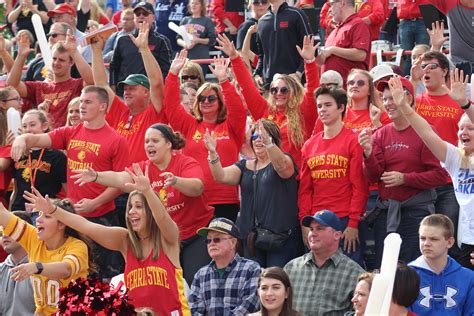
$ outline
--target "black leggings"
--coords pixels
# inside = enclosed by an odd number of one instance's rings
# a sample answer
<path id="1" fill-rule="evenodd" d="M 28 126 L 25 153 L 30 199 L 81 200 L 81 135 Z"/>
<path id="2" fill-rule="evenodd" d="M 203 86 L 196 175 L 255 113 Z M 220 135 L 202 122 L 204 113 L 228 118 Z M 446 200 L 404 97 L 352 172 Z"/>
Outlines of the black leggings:
<path id="1" fill-rule="evenodd" d="M 215 208 L 214 209 L 214 217 L 216 218 L 223 217 L 231 220 L 235 223 L 238 213 L 240 209 L 239 204 L 213 204 L 215 205 L 210 205 Z"/>
<path id="2" fill-rule="evenodd" d="M 206 237 L 196 235 L 192 237 L 185 240 L 181 241 L 180 248 L 180 260 L 183 271 L 184 277 L 189 286 L 191 286 L 194 276 L 199 269 L 204 266 L 210 263 L 211 259 L 208 254 L 207 245 L 206 247 L 205 241 Z"/>

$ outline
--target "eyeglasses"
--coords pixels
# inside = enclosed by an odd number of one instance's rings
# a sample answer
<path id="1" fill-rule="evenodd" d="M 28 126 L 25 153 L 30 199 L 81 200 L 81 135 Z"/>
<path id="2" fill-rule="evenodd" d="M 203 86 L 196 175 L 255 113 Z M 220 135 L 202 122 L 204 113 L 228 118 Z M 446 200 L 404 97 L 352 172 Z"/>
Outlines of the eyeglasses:
<path id="1" fill-rule="evenodd" d="M 260 134 L 256 133 L 253 133 L 251 136 L 251 140 L 254 141 L 260 138 Z"/>
<path id="2" fill-rule="evenodd" d="M 437 68 L 441 66 L 437 63 L 429 63 L 425 64 L 421 64 L 421 69 L 425 70 L 427 68 L 431 70 L 437 69 Z"/>
<path id="3" fill-rule="evenodd" d="M 181 78 L 183 80 L 196 80 L 200 78 L 196 75 L 182 75 Z"/>
<path id="4" fill-rule="evenodd" d="M 347 83 L 348 86 L 352 86 L 357 85 L 359 87 L 361 87 L 365 85 L 366 83 L 365 81 L 360 79 L 361 80 L 349 80 Z"/>
<path id="5" fill-rule="evenodd" d="M 264 5 L 268 4 L 268 0 L 253 0 L 252 4 L 255 5 Z"/>
<path id="6" fill-rule="evenodd" d="M 3 101 L 5 102 L 12 101 L 16 100 L 15 101 L 19 102 L 23 99 L 19 96 L 12 98 L 4 100 Z"/>
<path id="7" fill-rule="evenodd" d="M 58 33 L 52 32 L 47 34 L 48 38 L 50 37 L 55 38 L 59 36 L 66 36 L 66 34 L 64 33 Z"/>
<path id="8" fill-rule="evenodd" d="M 218 99 L 216 95 L 212 95 L 206 96 L 201 95 L 197 97 L 198 101 L 202 103 L 203 103 L 207 100 L 210 104 L 211 103 L 217 100 Z"/>
<path id="9" fill-rule="evenodd" d="M 145 11 L 138 11 L 134 13 L 136 14 L 135 15 L 138 17 L 142 16 L 147 17 L 152 13 Z"/>
<path id="10" fill-rule="evenodd" d="M 219 243 L 224 240 L 233 239 L 229 237 L 227 238 L 215 237 L 213 238 L 207 238 L 205 239 L 205 243 L 209 245 L 210 243 L 211 245 L 211 242 L 215 243 Z"/>
<path id="11" fill-rule="evenodd" d="M 325 87 L 329 88 L 333 87 L 335 88 L 339 86 L 339 84 L 337 83 L 321 83 L 320 85 L 321 87 Z"/>
<path id="12" fill-rule="evenodd" d="M 279 92 L 284 95 L 288 94 L 289 90 L 287 87 L 283 87 L 279 88 L 277 87 L 274 87 L 270 88 L 270 93 L 273 95 L 279 94 L 277 93 Z"/>

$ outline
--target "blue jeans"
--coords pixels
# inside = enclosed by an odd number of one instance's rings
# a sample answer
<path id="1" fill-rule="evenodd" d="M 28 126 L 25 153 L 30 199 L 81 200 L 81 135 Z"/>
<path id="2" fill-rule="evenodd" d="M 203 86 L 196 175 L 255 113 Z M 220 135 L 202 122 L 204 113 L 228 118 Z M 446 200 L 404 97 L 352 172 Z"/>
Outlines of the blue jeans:
<path id="1" fill-rule="evenodd" d="M 400 236 L 402 240 L 399 257 L 399 260 L 409 263 L 421 255 L 419 248 L 419 234 L 418 232 L 420 223 L 423 218 L 431 214 L 428 210 L 412 209 L 408 209 L 402 208 L 401 213 L 401 220 L 397 232 Z M 374 226 L 376 261 L 376 268 L 380 268 L 382 259 L 384 244 L 384 240 L 387 235 L 387 210 L 381 212 L 375 221 Z"/>
<path id="2" fill-rule="evenodd" d="M 364 260 L 367 270 L 371 270 L 375 269 L 375 245 L 374 230 L 372 225 L 368 225 L 365 221 L 361 221 L 359 225 L 359 238 L 362 252 L 364 256 Z M 378 190 L 371 190 L 368 200 L 365 207 L 366 211 L 371 211 L 375 209 L 376 203 L 378 196 Z"/>
<path id="3" fill-rule="evenodd" d="M 293 259 L 300 256 L 304 253 L 304 249 L 300 227 L 296 227 L 298 228 L 293 229 L 291 235 L 282 249 L 278 251 L 267 251 L 259 249 L 255 246 L 255 256 L 253 257 L 249 255 L 248 247 L 245 239 L 242 243 L 244 252 L 244 257 L 256 261 L 263 268 L 275 266 L 284 267 L 284 265 Z"/>
<path id="4" fill-rule="evenodd" d="M 400 39 L 400 45 L 403 50 L 412 50 L 416 44 L 424 44 L 429 45 L 430 40 L 423 20 L 402 20 L 399 25 Z M 409 75 L 411 66 L 411 59 L 409 55 L 404 61 L 403 68 L 405 75 Z"/>
<path id="5" fill-rule="evenodd" d="M 363 256 L 364 250 L 364 243 L 362 242 L 361 241 L 357 247 L 356 251 L 350 253 L 343 250 L 343 253 L 357 263 L 363 268 L 365 268 L 365 264 Z M 349 217 L 348 216 L 340 219 L 343 224 L 344 228 L 343 231 L 346 229 L 349 221 Z M 359 240 L 365 240 L 365 237 L 360 235 L 365 233 L 364 229 L 361 230 L 359 226 Z M 343 249 L 344 244 L 344 240 L 342 239 L 341 238 L 340 244 L 340 248 Z"/>

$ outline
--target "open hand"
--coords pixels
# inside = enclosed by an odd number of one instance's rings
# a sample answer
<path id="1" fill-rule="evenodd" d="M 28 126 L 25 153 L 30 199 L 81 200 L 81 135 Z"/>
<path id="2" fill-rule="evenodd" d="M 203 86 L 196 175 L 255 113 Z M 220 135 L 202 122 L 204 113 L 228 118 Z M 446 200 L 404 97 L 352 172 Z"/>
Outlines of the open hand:
<path id="1" fill-rule="evenodd" d="M 39 191 L 36 188 L 32 187 L 31 190 L 33 192 L 24 191 L 23 196 L 25 200 L 29 202 L 27 205 L 31 207 L 33 209 L 35 209 L 45 214 L 49 214 L 53 212 L 56 209 L 49 197 L 48 195 L 47 195 L 43 197 Z"/>
<path id="2" fill-rule="evenodd" d="M 204 135 L 204 144 L 206 148 L 208 151 L 213 153 L 216 152 L 216 136 L 214 132 L 214 130 L 211 134 L 207 128 Z"/>
<path id="3" fill-rule="evenodd" d="M 131 34 L 129 35 L 132 41 L 139 50 L 142 49 L 148 49 L 148 42 L 149 28 L 149 24 L 145 22 L 144 22 L 140 24 L 139 29 L 139 33 L 137 37 L 136 38 L 132 35 Z"/>
<path id="4" fill-rule="evenodd" d="M 314 59 L 318 48 L 320 46 L 320 42 L 315 45 L 314 44 L 314 36 L 306 35 L 304 37 L 303 44 L 303 48 L 301 48 L 297 45 L 296 47 L 300 55 L 304 60 L 309 61 Z"/>
<path id="5" fill-rule="evenodd" d="M 73 176 L 72 174 L 71 179 L 76 179 L 73 184 L 76 184 L 80 186 L 82 186 L 87 183 L 93 182 L 97 180 L 98 172 L 96 171 L 92 168 L 87 168 L 89 169 L 77 170 L 72 170 Z"/>
<path id="6" fill-rule="evenodd" d="M 221 57 L 214 57 L 214 63 L 211 65 L 209 65 L 209 68 L 218 80 L 220 82 L 225 81 L 227 78 L 227 71 L 230 61 L 229 59 L 219 56 Z"/>
<path id="7" fill-rule="evenodd" d="M 468 99 L 466 89 L 468 81 L 468 76 L 464 76 L 464 71 L 456 68 L 450 72 L 450 78 L 451 88 L 449 94 L 449 96 L 461 106 L 463 106 L 467 104 L 469 100 Z"/>
<path id="8" fill-rule="evenodd" d="M 218 49 L 222 51 L 228 56 L 233 59 L 239 56 L 238 55 L 238 54 L 233 42 L 224 34 L 219 34 L 216 40 L 220 46 L 214 46 Z"/>
<path id="9" fill-rule="evenodd" d="M 178 75 L 181 69 L 183 68 L 187 61 L 187 50 L 182 50 L 178 53 L 177 53 L 174 59 L 171 64 L 170 69 L 169 71 L 175 75 Z"/>
<path id="10" fill-rule="evenodd" d="M 141 192 L 144 192 L 152 189 L 150 181 L 148 174 L 148 166 L 145 166 L 145 170 L 144 174 L 142 170 L 139 165 L 140 164 L 134 163 L 133 164 L 131 169 L 127 167 L 125 170 L 130 176 L 132 178 L 132 182 L 128 183 L 125 184 L 126 187 L 131 190 L 137 190 Z"/>

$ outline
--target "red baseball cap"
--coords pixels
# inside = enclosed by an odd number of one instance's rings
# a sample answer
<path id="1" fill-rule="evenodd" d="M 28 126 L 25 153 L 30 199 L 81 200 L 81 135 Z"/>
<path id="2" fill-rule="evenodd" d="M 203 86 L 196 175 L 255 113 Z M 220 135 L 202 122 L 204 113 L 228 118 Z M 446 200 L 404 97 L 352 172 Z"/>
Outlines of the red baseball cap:
<path id="1" fill-rule="evenodd" d="M 407 89 L 413 97 L 415 97 L 414 90 L 414 88 L 411 82 L 407 79 L 403 77 L 399 77 L 401 81 L 403 87 Z M 385 80 L 378 82 L 376 88 L 378 91 L 383 92 L 386 87 L 388 86 L 388 80 Z"/>
<path id="2" fill-rule="evenodd" d="M 75 17 L 77 17 L 77 10 L 72 6 L 68 4 L 64 3 L 57 5 L 55 8 L 47 13 L 48 17 L 52 17 L 56 14 L 62 14 L 66 13 L 71 15 Z"/>

